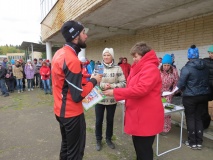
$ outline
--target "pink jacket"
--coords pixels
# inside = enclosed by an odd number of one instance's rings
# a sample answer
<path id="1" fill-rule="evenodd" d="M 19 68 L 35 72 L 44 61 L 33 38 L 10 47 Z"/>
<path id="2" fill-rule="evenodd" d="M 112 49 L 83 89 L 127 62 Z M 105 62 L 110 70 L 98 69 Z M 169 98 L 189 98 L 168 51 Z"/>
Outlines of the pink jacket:
<path id="1" fill-rule="evenodd" d="M 158 59 L 154 51 L 152 50 L 145 54 L 137 64 L 133 64 L 131 69 L 130 74 L 127 80 L 127 88 L 114 88 L 114 96 L 117 101 L 125 99 L 125 116 L 124 129 L 125 133 L 132 135 L 139 136 L 150 136 L 155 135 L 162 132 L 164 123 L 164 111 L 163 106 L 161 100 L 161 91 L 162 83 L 158 66 L 159 64 Z"/>
<path id="2" fill-rule="evenodd" d="M 177 69 L 171 66 L 172 73 L 164 71 L 160 71 L 161 75 L 162 83 L 162 87 L 161 92 L 168 91 L 172 91 L 171 88 L 175 89 L 174 88 L 178 85 L 177 84 L 179 77 Z M 172 103 L 171 102 L 173 95 L 167 95 L 169 96 L 165 96 L 166 99 L 168 103 Z"/>

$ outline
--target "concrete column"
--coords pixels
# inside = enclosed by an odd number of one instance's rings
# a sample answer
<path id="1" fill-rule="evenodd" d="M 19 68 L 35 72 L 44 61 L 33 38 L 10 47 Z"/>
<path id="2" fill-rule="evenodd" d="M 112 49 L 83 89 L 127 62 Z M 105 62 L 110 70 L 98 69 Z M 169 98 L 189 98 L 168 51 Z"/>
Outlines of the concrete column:
<path id="1" fill-rule="evenodd" d="M 33 44 L 31 44 L 31 51 L 32 49 L 31 58 L 31 59 L 33 63 L 34 56 L 33 52 L 34 52 L 33 48 Z"/>
<path id="2" fill-rule="evenodd" d="M 52 43 L 50 42 L 46 42 L 46 56 L 49 61 L 50 59 L 50 63 L 52 59 Z"/>

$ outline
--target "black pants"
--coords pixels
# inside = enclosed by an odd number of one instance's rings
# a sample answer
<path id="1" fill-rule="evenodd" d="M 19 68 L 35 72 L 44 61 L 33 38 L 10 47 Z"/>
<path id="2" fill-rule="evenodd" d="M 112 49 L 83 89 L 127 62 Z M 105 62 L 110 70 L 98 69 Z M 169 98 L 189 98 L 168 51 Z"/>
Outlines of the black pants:
<path id="1" fill-rule="evenodd" d="M 8 88 L 9 93 L 10 91 L 14 91 L 14 83 L 15 79 L 6 79 L 6 84 Z"/>
<path id="2" fill-rule="evenodd" d="M 188 138 L 190 145 L 193 145 L 202 144 L 203 140 L 203 127 L 202 116 L 205 111 L 206 113 L 206 109 L 208 109 L 208 95 L 204 95 L 200 96 L 184 96 L 183 99 L 183 105 L 185 109 L 185 113 L 187 129 L 188 133 Z"/>
<path id="3" fill-rule="evenodd" d="M 56 118 L 60 125 L 60 128 L 62 139 L 60 154 L 60 160 L 82 160 L 83 158 L 85 146 L 86 134 L 86 126 L 84 114 L 83 113 L 80 115 L 75 117 L 69 118 L 64 118 L 56 116 Z"/>
<path id="4" fill-rule="evenodd" d="M 132 136 L 132 138 L 133 142 L 137 157 L 137 160 L 153 160 L 153 150 L 152 146 L 154 142 L 155 136 Z"/>
<path id="5" fill-rule="evenodd" d="M 111 140 L 113 133 L 114 116 L 116 108 L 116 105 L 118 104 L 108 105 L 96 104 L 95 108 L 96 120 L 96 128 L 95 132 L 96 134 L 96 140 L 102 140 L 103 136 L 102 138 L 102 130 L 104 114 L 105 108 L 107 112 L 106 115 L 106 124 L 107 122 L 106 131 L 106 139 L 107 139 Z"/>

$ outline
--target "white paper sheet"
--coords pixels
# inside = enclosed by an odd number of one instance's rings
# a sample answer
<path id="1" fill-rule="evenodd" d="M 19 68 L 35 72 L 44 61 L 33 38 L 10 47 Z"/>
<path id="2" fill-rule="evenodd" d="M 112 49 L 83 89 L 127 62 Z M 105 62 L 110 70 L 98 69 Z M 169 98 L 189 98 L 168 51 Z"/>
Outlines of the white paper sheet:
<path id="1" fill-rule="evenodd" d="M 179 88 L 176 86 L 174 90 L 172 92 L 166 91 L 162 93 L 162 96 L 165 96 L 170 95 L 176 92 Z"/>

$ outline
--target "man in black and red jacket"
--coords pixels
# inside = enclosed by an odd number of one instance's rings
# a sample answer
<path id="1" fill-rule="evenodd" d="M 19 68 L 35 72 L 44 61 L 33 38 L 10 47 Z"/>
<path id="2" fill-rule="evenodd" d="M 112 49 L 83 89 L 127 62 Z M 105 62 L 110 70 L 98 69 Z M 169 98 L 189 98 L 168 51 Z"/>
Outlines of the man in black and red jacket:
<path id="1" fill-rule="evenodd" d="M 61 29 L 62 34 L 66 42 L 65 46 L 58 50 L 55 54 L 52 60 L 52 87 L 54 99 L 54 112 L 59 123 L 62 139 L 60 155 L 60 160 L 82 160 L 83 158 L 85 145 L 86 133 L 86 127 L 84 114 L 84 110 L 82 105 L 82 101 L 87 94 L 92 90 L 95 85 L 101 81 L 101 75 L 92 76 L 88 83 L 82 86 L 82 68 L 80 60 L 78 58 L 78 54 L 81 50 L 81 48 L 86 48 L 85 42 L 87 38 L 87 35 L 83 26 L 81 23 L 74 21 L 66 21 L 63 25 Z"/>

